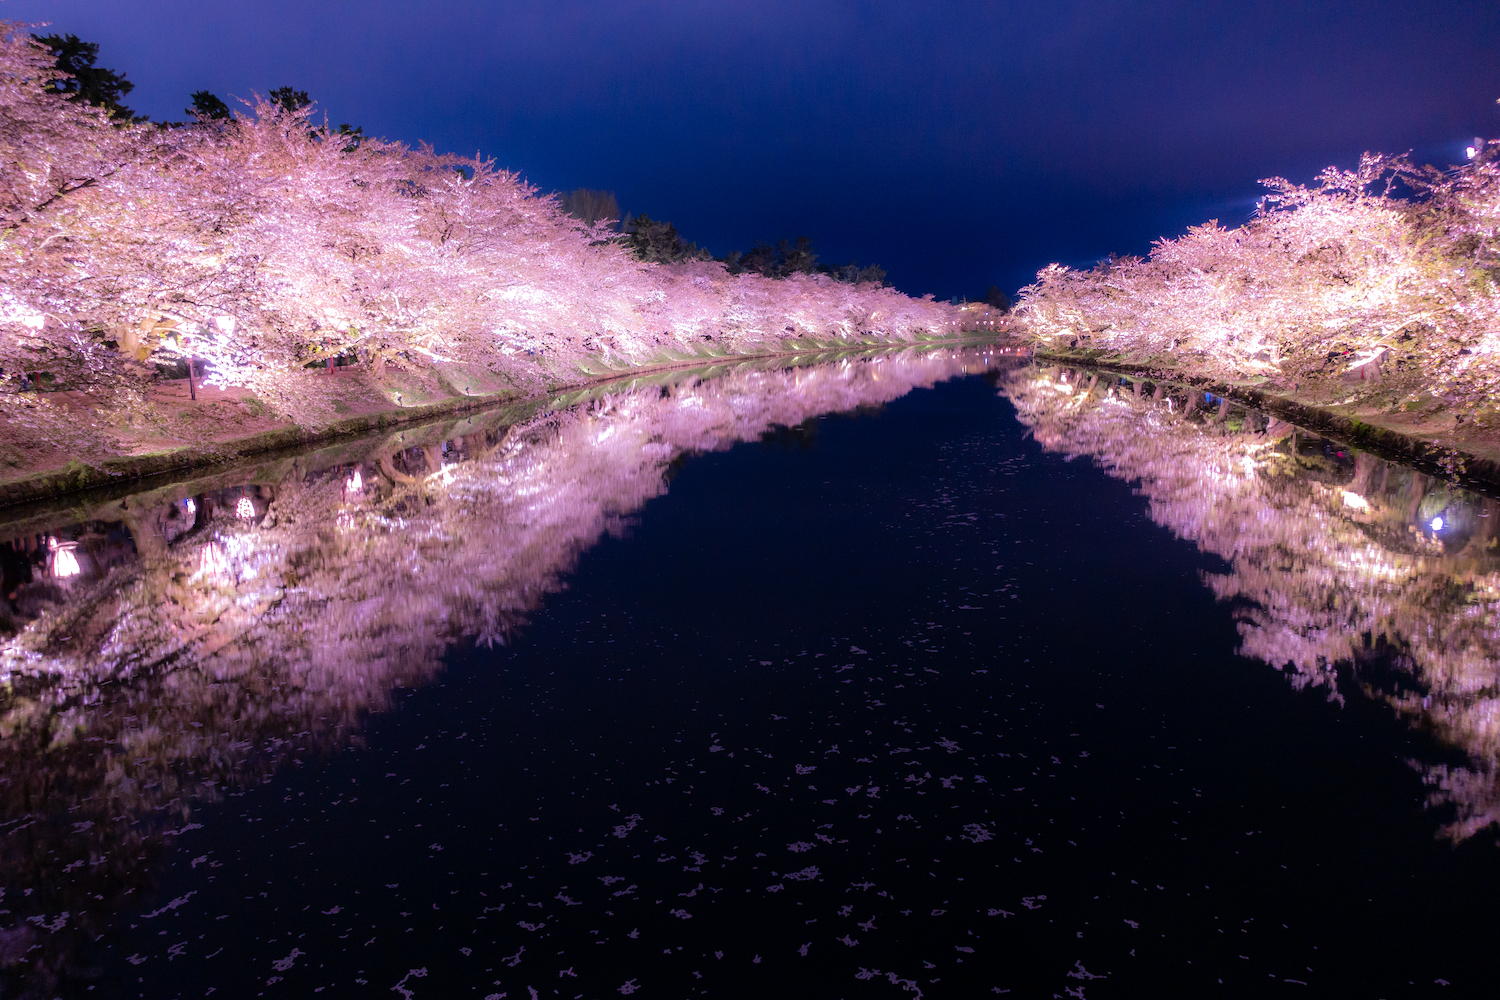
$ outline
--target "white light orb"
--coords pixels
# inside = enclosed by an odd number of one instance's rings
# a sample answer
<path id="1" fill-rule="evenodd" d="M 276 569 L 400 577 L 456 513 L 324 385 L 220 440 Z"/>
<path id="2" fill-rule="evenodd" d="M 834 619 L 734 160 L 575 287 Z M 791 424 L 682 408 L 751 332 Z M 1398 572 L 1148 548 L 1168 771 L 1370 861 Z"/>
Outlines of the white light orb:
<path id="1" fill-rule="evenodd" d="M 53 565 L 54 576 L 61 578 L 76 576 L 80 574 L 81 568 L 70 544 L 56 550 Z"/>

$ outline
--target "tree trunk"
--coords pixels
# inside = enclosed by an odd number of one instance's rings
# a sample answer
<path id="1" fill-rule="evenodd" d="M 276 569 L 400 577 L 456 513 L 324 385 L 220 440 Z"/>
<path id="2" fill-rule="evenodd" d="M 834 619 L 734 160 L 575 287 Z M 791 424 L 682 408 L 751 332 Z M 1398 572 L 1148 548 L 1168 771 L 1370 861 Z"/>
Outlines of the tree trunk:
<path id="1" fill-rule="evenodd" d="M 396 469 L 390 456 L 380 456 L 378 463 L 379 469 L 394 483 L 412 484 L 418 482 L 415 478 Z"/>
<path id="2" fill-rule="evenodd" d="M 1429 479 L 1426 475 L 1413 470 L 1411 479 L 1408 486 L 1406 518 L 1408 522 L 1414 521 L 1426 496 Z"/>
<path id="3" fill-rule="evenodd" d="M 1355 474 L 1348 489 L 1362 497 L 1368 498 L 1374 475 L 1381 463 L 1379 459 L 1367 452 L 1361 451 L 1355 453 Z"/>
<path id="4" fill-rule="evenodd" d="M 1478 516 L 1479 528 L 1475 537 L 1481 540 L 1483 549 L 1488 549 L 1488 543 L 1500 535 L 1500 501 L 1484 497 L 1480 502 L 1480 508 Z"/>

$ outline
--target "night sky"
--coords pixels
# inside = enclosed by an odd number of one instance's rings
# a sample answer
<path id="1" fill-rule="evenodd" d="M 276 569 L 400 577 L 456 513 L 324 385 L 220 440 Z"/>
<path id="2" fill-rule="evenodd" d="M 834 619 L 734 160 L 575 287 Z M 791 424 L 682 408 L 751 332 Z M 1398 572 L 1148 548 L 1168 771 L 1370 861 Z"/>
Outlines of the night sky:
<path id="1" fill-rule="evenodd" d="M 767 0 L 709 3 L 556 2 L 519 4 L 392 0 L 219 3 L 200 0 L 5 0 L 0 18 L 43 22 L 101 45 L 99 64 L 125 72 L 136 85 L 126 103 L 156 120 L 180 120 L 193 90 L 209 89 L 228 101 L 287 84 L 310 92 L 332 121 L 362 125 L 368 133 L 468 154 L 480 150 L 547 191 L 587 187 L 616 191 L 623 209 L 667 220 L 716 254 L 807 234 L 824 262 L 879 262 L 903 291 L 978 298 L 991 283 L 1013 292 L 1050 260 L 1086 267 L 1108 252 L 1145 253 L 1153 240 L 1212 217 L 1232 225 L 1247 219 L 1266 175 L 1308 181 L 1326 164 L 1352 165 L 1362 150 L 1411 151 L 1425 162 L 1454 163 L 1473 136 L 1500 137 L 1500 4 L 1487 2 L 852 3 Z"/>

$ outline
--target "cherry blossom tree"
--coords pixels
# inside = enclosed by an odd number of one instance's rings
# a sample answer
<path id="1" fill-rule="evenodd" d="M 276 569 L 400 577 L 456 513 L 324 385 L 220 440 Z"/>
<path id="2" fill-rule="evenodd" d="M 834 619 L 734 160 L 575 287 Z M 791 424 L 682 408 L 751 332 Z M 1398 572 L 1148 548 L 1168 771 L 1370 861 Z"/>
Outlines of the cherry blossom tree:
<path id="1" fill-rule="evenodd" d="M 576 381 L 596 366 L 640 365 L 696 353 L 760 353 L 797 339 L 911 341 L 960 333 L 965 317 L 947 304 L 909 298 L 876 282 L 853 285 L 803 273 L 776 281 L 711 262 L 645 263 L 629 253 L 607 218 L 586 222 L 564 212 L 560 202 L 482 156 L 463 158 L 375 138 L 352 142 L 303 102 L 254 97 L 232 115 L 202 115 L 184 127 L 127 124 L 47 90 L 51 55 L 26 35 L 27 25 L 0 22 L 0 197 L 7 227 L 0 265 L 0 363 L 7 375 L 0 404 L 45 424 L 46 400 L 20 399 L 21 373 L 45 373 L 46 386 L 89 392 L 96 406 L 123 419 L 139 413 L 157 361 L 201 363 L 211 384 L 244 387 L 290 419 L 313 425 L 332 418 L 330 393 L 308 370 L 331 362 L 360 363 L 364 387 L 397 403 L 410 402 L 384 374 L 388 369 L 421 381 L 425 397 Z M 46 433 L 61 433 L 64 421 L 53 412 Z"/>
<path id="2" fill-rule="evenodd" d="M 1263 376 L 1285 386 L 1359 380 L 1368 395 L 1394 406 L 1433 398 L 1483 418 L 1500 407 L 1500 142 L 1478 143 L 1466 164 L 1447 170 L 1414 166 L 1407 158 L 1366 155 L 1355 170 L 1328 169 L 1309 187 L 1273 177 L 1255 219 L 1233 230 L 1211 222 L 1174 239 L 1158 241 L 1148 258 L 1110 259 L 1087 273 L 1052 264 L 1023 292 L 1018 312 L 1031 335 L 1049 345 L 1098 348 L 1223 378 Z"/>

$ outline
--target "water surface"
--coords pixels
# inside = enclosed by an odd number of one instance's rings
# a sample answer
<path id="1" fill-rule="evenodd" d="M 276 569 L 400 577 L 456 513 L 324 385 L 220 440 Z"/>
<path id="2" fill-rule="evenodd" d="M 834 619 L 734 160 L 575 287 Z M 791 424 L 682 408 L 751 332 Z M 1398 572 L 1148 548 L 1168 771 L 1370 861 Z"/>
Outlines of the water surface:
<path id="1" fill-rule="evenodd" d="M 1028 365 L 975 349 L 892 353 L 813 366 L 682 375 L 546 407 L 516 423 L 479 417 L 259 468 L 252 476 L 162 486 L 75 513 L 14 513 L 6 547 L 0 948 L 6 996 L 717 996 L 1372 996 L 1476 995 L 1486 987 L 1500 872 L 1495 839 L 1496 502 L 1190 392 Z"/>

